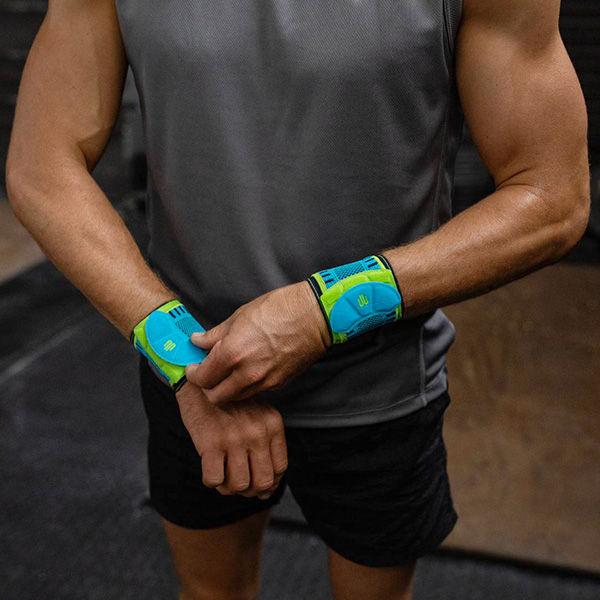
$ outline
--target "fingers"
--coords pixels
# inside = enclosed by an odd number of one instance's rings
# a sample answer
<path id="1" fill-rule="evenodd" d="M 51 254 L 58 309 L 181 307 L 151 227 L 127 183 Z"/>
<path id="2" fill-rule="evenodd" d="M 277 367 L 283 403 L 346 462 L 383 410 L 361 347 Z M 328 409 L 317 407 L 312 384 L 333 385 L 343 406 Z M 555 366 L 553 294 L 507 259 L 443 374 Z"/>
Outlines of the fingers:
<path id="1" fill-rule="evenodd" d="M 281 478 L 287 469 L 288 465 L 287 445 L 286 443 L 284 431 L 282 430 L 275 433 L 272 438 L 270 444 L 270 451 L 274 474 L 276 479 L 281 479 Z"/>
<path id="2" fill-rule="evenodd" d="M 235 365 L 235 358 L 232 354 L 222 342 L 218 341 L 214 346 L 205 359 L 199 364 L 195 363 L 188 365 L 185 370 L 187 379 L 192 383 L 205 390 L 212 388 L 227 377 L 232 371 Z"/>
<path id="3" fill-rule="evenodd" d="M 271 496 L 279 485 L 280 482 L 288 467 L 287 446 L 284 433 L 282 431 L 274 435 L 270 443 L 270 457 L 273 468 L 274 480 L 272 486 L 263 493 L 258 495 L 261 499 L 265 499 Z"/>
<path id="4" fill-rule="evenodd" d="M 284 431 L 282 429 L 277 431 L 269 438 L 265 438 L 264 442 L 256 445 L 247 450 L 241 447 L 228 451 L 225 460 L 225 467 L 223 471 L 223 453 L 211 453 L 210 457 L 206 462 L 210 470 L 203 473 L 203 482 L 209 487 L 214 487 L 223 495 L 239 494 L 246 497 L 257 496 L 262 499 L 266 499 L 274 493 L 287 469 L 288 463 L 287 449 Z M 205 462 L 205 457 L 203 457 L 203 470 Z"/>
<path id="5" fill-rule="evenodd" d="M 224 466 L 225 456 L 224 452 L 215 450 L 204 453 L 202 457 L 202 481 L 206 487 L 213 488 L 223 484 L 225 477 L 225 473 Z"/>
<path id="6" fill-rule="evenodd" d="M 214 404 L 248 399 L 256 395 L 263 390 L 262 380 L 257 378 L 253 379 L 244 372 L 238 369 L 232 372 L 222 381 L 212 388 L 203 390 L 207 399 Z"/>
<path id="7" fill-rule="evenodd" d="M 251 473 L 251 485 L 244 495 L 257 495 L 262 499 L 266 499 L 272 495 L 278 487 L 280 482 L 288 467 L 287 446 L 283 427 L 280 423 L 280 416 L 272 414 L 273 420 L 269 423 L 270 441 L 267 446 L 263 446 L 259 449 L 250 451 Z"/>
<path id="8" fill-rule="evenodd" d="M 227 320 L 204 332 L 195 332 L 191 337 L 192 343 L 206 350 L 210 350 L 216 343 L 218 341 L 223 338 L 226 334 L 229 327 L 229 320 Z"/>
<path id="9" fill-rule="evenodd" d="M 186 369 L 186 374 L 188 381 L 202 389 L 206 398 L 214 404 L 223 402 L 236 401 L 247 399 L 266 389 L 264 376 L 260 369 L 256 369 L 252 372 L 240 365 L 239 359 L 228 347 L 226 342 L 219 342 L 200 364 L 189 365 Z"/>
<path id="10" fill-rule="evenodd" d="M 243 492 L 247 490 L 251 482 L 248 454 L 247 450 L 241 447 L 237 447 L 229 450 L 226 458 L 225 477 L 225 481 L 223 485 L 217 487 L 218 491 L 225 495 L 229 495 Z"/>
<path id="11" fill-rule="evenodd" d="M 250 496 L 260 496 L 269 490 L 274 485 L 274 471 L 270 452 L 268 447 L 263 447 L 249 452 L 251 472 L 251 486 L 241 495 Z"/>

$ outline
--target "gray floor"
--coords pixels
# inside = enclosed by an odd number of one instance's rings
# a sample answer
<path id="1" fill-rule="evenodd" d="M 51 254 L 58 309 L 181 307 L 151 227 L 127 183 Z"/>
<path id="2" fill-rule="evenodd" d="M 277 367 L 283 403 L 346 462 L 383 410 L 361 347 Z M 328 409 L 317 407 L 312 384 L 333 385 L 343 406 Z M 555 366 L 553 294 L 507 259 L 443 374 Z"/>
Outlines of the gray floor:
<path id="1" fill-rule="evenodd" d="M 125 339 L 47 262 L 0 287 L 0 324 L 4 342 L 0 356 L 0 572 L 0 598 L 7 600 L 167 599 L 175 597 L 175 580 L 158 518 L 146 504 L 145 419 L 139 395 L 136 354 Z M 600 598 L 600 583 L 597 579 L 442 553 L 423 558 L 417 574 L 415 599 L 499 599 L 590 600 Z M 323 543 L 306 528 L 275 523 L 268 530 L 263 559 L 263 599 L 330 599 Z M 67 312 L 60 314 L 60 306 L 68 307 Z"/>

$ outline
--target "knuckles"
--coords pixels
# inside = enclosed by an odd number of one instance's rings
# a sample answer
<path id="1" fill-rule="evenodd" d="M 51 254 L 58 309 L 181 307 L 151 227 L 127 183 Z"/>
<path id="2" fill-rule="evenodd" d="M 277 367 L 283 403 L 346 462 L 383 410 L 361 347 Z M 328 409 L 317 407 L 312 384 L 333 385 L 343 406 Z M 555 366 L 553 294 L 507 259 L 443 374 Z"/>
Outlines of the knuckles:
<path id="1" fill-rule="evenodd" d="M 218 449 L 223 451 L 227 451 L 235 447 L 252 448 L 260 447 L 268 443 L 270 436 L 269 427 L 263 423 L 254 423 L 243 427 L 245 428 L 227 430 L 215 435 L 205 438 L 202 444 L 204 451 L 211 449 Z"/>
<path id="2" fill-rule="evenodd" d="M 264 383 L 264 388 L 269 391 L 275 391 L 283 389 L 285 387 L 283 383 L 277 379 L 273 378 L 267 378 Z"/>
<path id="3" fill-rule="evenodd" d="M 268 437 L 268 433 L 267 429 L 265 425 L 261 423 L 256 423 L 246 429 L 243 434 L 243 440 L 246 446 L 254 447 L 259 446 L 266 442 Z"/>
<path id="4" fill-rule="evenodd" d="M 278 431 L 283 430 L 283 420 L 279 411 L 273 409 L 267 413 L 264 417 L 264 422 L 269 432 L 274 433 Z"/>
<path id="5" fill-rule="evenodd" d="M 245 357 L 245 350 L 242 346 L 231 344 L 224 346 L 223 350 L 227 363 L 232 366 L 239 366 Z"/>
<path id="6" fill-rule="evenodd" d="M 252 369 L 254 370 L 249 370 L 245 373 L 245 377 L 247 384 L 252 385 L 261 383 L 265 379 L 265 375 L 262 370 L 256 369 Z"/>
<path id="7" fill-rule="evenodd" d="M 205 454 L 208 450 L 217 450 L 224 451 L 236 444 L 237 438 L 231 431 L 223 431 L 222 432 L 211 434 L 207 434 L 203 437 L 201 445 L 202 450 L 201 454 Z"/>

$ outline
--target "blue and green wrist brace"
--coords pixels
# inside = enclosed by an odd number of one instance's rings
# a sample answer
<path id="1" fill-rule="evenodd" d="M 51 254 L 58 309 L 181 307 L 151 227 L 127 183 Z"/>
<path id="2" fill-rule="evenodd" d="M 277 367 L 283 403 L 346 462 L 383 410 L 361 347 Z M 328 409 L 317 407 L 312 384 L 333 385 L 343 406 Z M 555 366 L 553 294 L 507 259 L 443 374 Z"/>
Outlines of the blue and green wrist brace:
<path id="1" fill-rule="evenodd" d="M 367 331 L 402 318 L 403 310 L 402 298 L 397 281 L 388 260 L 382 255 L 370 255 L 361 260 L 314 273 L 307 279 L 316 296 L 328 326 L 334 344 L 344 343 L 350 339 Z"/>
<path id="2" fill-rule="evenodd" d="M 187 310 L 179 300 L 173 299 L 157 308 L 137 324 L 131 333 L 130 340 L 138 351 L 144 355 L 158 370 L 176 392 L 182 387 L 187 380 L 184 367 L 191 363 L 200 363 L 207 355 L 207 351 L 194 345 L 191 341 L 191 335 L 195 332 L 204 332 L 205 330 Z"/>

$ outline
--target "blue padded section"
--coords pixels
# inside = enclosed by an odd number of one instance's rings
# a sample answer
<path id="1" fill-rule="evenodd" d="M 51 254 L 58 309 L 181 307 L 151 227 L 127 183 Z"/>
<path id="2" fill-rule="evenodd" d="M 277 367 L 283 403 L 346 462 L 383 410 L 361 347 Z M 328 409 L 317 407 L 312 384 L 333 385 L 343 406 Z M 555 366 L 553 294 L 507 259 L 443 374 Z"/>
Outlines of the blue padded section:
<path id="1" fill-rule="evenodd" d="M 185 366 L 191 363 L 199 363 L 208 355 L 207 351 L 194 345 L 189 338 L 193 332 L 204 332 L 205 330 L 189 312 L 183 307 L 177 307 L 169 312 L 153 311 L 146 321 L 145 330 L 149 345 L 158 356 L 170 363 L 181 366 Z"/>
<path id="2" fill-rule="evenodd" d="M 401 296 L 394 286 L 381 282 L 365 282 L 354 286 L 342 294 L 333 307 L 330 316 L 330 324 L 334 332 L 355 335 L 383 324 L 395 318 L 395 312 L 401 301 Z"/>
<path id="3" fill-rule="evenodd" d="M 327 289 L 328 289 L 336 283 L 341 280 L 358 273 L 369 270 L 380 270 L 381 267 L 375 258 L 371 256 L 364 258 L 364 259 L 329 269 L 319 271 L 319 275 L 323 278 Z"/>

